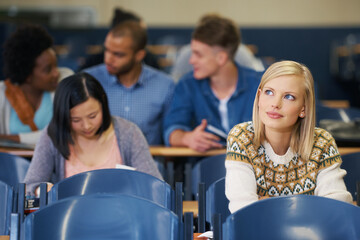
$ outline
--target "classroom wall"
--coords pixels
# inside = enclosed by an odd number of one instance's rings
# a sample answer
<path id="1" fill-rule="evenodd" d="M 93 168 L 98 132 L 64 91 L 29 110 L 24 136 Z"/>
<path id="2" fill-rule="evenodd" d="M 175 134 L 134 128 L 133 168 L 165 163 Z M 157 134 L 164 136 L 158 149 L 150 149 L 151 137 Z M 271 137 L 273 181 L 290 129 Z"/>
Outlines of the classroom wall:
<path id="1" fill-rule="evenodd" d="M 71 0 L 0 0 L 0 7 L 7 7 L 11 6 L 40 8 L 45 6 L 60 7 L 82 7 L 84 6 L 93 8 L 97 14 L 97 24 L 100 26 L 105 26 L 110 22 L 113 8 L 119 6 L 132 10 L 142 16 L 149 26 L 193 26 L 200 16 L 208 12 L 217 12 L 233 19 L 241 26 L 258 26 L 262 27 L 267 26 L 339 26 L 360 25 L 360 0 L 304 0 L 300 1 L 290 0 L 79 0 L 75 1 Z"/>

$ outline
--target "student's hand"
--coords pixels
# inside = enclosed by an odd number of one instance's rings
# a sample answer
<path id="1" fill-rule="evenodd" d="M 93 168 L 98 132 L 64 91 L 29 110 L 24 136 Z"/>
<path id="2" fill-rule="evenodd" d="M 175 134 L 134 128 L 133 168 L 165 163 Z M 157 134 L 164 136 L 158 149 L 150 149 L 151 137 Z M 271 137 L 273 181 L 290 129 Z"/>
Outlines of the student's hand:
<path id="1" fill-rule="evenodd" d="M 183 143 L 190 148 L 196 151 L 203 152 L 213 148 L 219 148 L 223 147 L 222 144 L 218 143 L 220 139 L 219 137 L 211 133 L 205 131 L 205 130 L 207 126 L 207 120 L 203 119 L 200 125 L 196 127 L 193 131 L 187 132 L 184 134 Z"/>

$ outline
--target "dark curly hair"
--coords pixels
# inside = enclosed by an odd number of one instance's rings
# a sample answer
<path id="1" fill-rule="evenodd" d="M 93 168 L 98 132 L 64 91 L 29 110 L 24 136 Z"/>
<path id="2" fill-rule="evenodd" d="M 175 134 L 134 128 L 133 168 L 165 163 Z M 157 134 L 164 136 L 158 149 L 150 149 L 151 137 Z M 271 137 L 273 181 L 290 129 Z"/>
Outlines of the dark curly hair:
<path id="1" fill-rule="evenodd" d="M 4 73 L 6 78 L 9 78 L 12 83 L 20 84 L 24 83 L 26 79 L 32 72 L 35 66 L 36 58 L 41 55 L 42 52 L 49 48 L 53 45 L 53 40 L 52 38 L 43 27 L 36 25 L 22 25 L 7 39 L 3 46 L 4 50 L 3 54 L 4 62 Z"/>

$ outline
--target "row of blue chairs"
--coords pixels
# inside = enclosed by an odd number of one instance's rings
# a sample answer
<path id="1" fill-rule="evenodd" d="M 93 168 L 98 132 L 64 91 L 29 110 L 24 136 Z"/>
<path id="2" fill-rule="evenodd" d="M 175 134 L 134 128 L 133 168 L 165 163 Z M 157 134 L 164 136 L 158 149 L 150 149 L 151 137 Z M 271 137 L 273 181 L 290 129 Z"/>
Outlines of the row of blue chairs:
<path id="1" fill-rule="evenodd" d="M 213 217 L 216 214 L 220 214 L 219 224 L 223 224 L 230 214 L 228 207 L 229 202 L 225 195 L 225 174 L 224 163 L 225 155 L 220 155 L 218 156 L 208 158 L 196 164 L 194 169 L 200 173 L 195 173 L 195 182 L 193 182 L 193 186 L 198 183 L 197 191 L 197 196 L 199 212 L 198 228 L 199 232 L 202 232 L 210 229 L 206 227 L 206 223 L 209 223 L 211 229 L 215 224 Z M 360 206 L 360 152 L 348 154 L 342 156 L 343 164 L 340 166 L 348 172 L 344 179 L 346 185 L 348 190 L 352 195 L 358 206 Z"/>
<path id="2" fill-rule="evenodd" d="M 23 229 L 25 239 L 125 239 L 152 239 L 183 239 L 183 226 L 178 216 L 172 211 L 150 200 L 127 194 L 119 194 L 100 193 L 86 195 L 70 196 L 52 203 L 25 218 Z M 290 197 L 270 198 L 250 205 L 227 217 L 223 224 L 217 219 L 222 215 L 214 213 L 214 239 L 260 239 L 264 238 L 277 239 L 360 239 L 360 208 L 353 205 L 330 199 L 312 196 L 299 195 Z"/>
<path id="3" fill-rule="evenodd" d="M 298 195 L 287 197 L 270 198 L 256 202 L 232 214 L 229 212 L 228 207 L 229 202 L 225 195 L 225 178 L 221 178 L 209 186 L 206 191 L 203 183 L 199 184 L 199 217 L 198 228 L 200 233 L 206 231 L 205 226 L 205 220 L 210 224 L 210 228 L 213 232 L 214 240 L 229 239 L 307 239 L 360 239 L 360 207 L 332 199 L 316 196 Z"/>
<path id="4" fill-rule="evenodd" d="M 10 233 L 10 239 L 53 239 L 94 238 L 109 239 L 116 236 L 120 239 L 145 239 L 146 234 L 155 239 L 183 239 L 184 231 L 182 217 L 182 183 L 177 183 L 175 191 L 165 182 L 145 173 L 122 169 L 101 169 L 78 174 L 56 183 L 48 194 L 46 183 L 42 183 L 40 188 L 40 210 L 30 214 L 24 218 L 25 184 L 21 183 L 17 189 L 18 199 L 17 203 L 13 202 L 15 194 L 12 187 L 2 182 L 1 194 L 8 192 L 6 202 L 0 202 L 6 208 L 6 214 L 2 216 L 5 236 Z M 13 224 L 10 220 L 11 211 L 17 217 L 17 224 Z M 17 210 L 13 211 L 16 204 Z M 112 232 L 117 228 L 117 233 Z"/>
<path id="5" fill-rule="evenodd" d="M 305 195 L 297 195 L 289 197 L 280 197 L 261 200 L 239 210 L 228 217 L 223 225 L 214 230 L 214 239 L 218 240 L 239 239 L 268 239 L 287 240 L 292 239 L 297 240 L 324 239 L 329 240 L 346 239 L 351 240 L 360 239 L 360 207 L 356 206 L 336 200 L 322 197 Z"/>
<path id="6" fill-rule="evenodd" d="M 153 184 L 144 191 L 135 179 L 140 179 L 142 175 L 147 175 L 139 172 L 134 172 L 136 177 L 130 178 L 129 177 L 117 179 L 114 173 L 120 169 L 108 169 L 106 174 L 101 178 L 104 184 L 96 184 L 96 178 L 95 176 L 97 171 L 85 173 L 70 178 L 56 184 L 45 201 L 51 203 L 75 195 L 85 195 L 100 192 L 104 193 L 111 191 L 115 182 L 123 182 L 128 188 L 117 185 L 116 192 L 136 191 L 141 196 L 149 199 L 172 211 L 175 211 L 178 215 L 182 215 L 182 208 L 177 210 L 174 205 L 174 193 L 169 185 L 162 181 L 158 180 L 158 182 Z M 205 211 L 201 211 L 203 205 L 199 198 L 199 212 L 206 212 L 206 221 L 213 225 L 212 217 L 214 213 L 221 213 L 222 217 L 221 223 L 225 221 L 226 216 L 230 214 L 227 208 L 228 203 L 224 193 L 225 184 L 223 179 L 221 179 L 214 184 L 205 184 L 204 190 L 207 191 L 206 198 L 206 202 L 208 206 Z M 356 153 L 343 156 L 343 167 L 348 170 L 348 174 L 345 179 L 349 190 L 355 197 L 359 198 L 356 194 L 356 187 L 355 182 L 359 180 L 359 164 L 360 153 Z M 208 158 L 207 161 L 203 161 L 198 165 L 206 165 L 206 167 L 198 167 L 207 173 L 202 176 L 210 177 L 209 182 L 213 182 L 217 176 L 211 176 L 211 170 L 216 168 L 216 173 L 222 172 L 219 170 L 224 163 L 225 155 Z M 9 221 L 7 220 L 2 224 L 4 233 L 7 234 L 9 227 Z M 14 201 L 17 196 L 12 189 L 12 196 L 10 201 Z M 201 216 L 198 224 L 202 224 L 200 230 L 205 228 Z M 161 194 L 154 194 L 155 190 L 149 189 L 162 189 Z M 199 177 L 196 181 L 201 182 L 203 178 Z M 168 198 L 158 197 L 161 196 L 168 196 Z M 182 202 L 179 199 L 177 203 Z M 72 182 L 71 186 L 68 182 Z M 223 175 L 225 175 L 225 169 Z M 14 174 L 16 177 L 18 174 Z"/>
<path id="7" fill-rule="evenodd" d="M 209 186 L 206 191 L 203 183 L 199 183 L 199 215 L 198 230 L 199 228 L 201 233 L 205 231 L 205 220 L 209 223 L 214 236 L 213 240 L 244 239 L 275 239 L 280 240 L 297 239 L 301 240 L 306 239 L 360 239 L 360 207 L 347 203 L 332 199 L 322 197 L 305 195 L 298 195 L 287 197 L 270 198 L 256 202 L 232 214 L 228 209 L 229 202 L 225 195 L 225 178 L 221 178 Z"/>
<path id="8" fill-rule="evenodd" d="M 176 240 L 183 239 L 183 232 L 182 221 L 173 211 L 147 199 L 127 194 L 93 194 L 68 197 L 53 203 L 27 216 L 24 223 L 24 234 L 26 240 L 45 239 L 61 240 L 64 239 L 121 239 L 138 240 L 143 239 Z"/>

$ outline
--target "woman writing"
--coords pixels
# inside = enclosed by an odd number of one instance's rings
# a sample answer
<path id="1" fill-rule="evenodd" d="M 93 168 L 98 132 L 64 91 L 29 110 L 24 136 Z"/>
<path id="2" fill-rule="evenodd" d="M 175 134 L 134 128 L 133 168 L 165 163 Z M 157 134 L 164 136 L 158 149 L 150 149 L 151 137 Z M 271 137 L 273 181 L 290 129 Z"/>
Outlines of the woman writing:
<path id="1" fill-rule="evenodd" d="M 346 172 L 340 169 L 341 158 L 333 137 L 323 129 L 315 128 L 315 102 L 313 78 L 307 67 L 292 61 L 284 61 L 275 63 L 269 67 L 263 76 L 255 98 L 253 110 L 253 121 L 236 125 L 229 133 L 227 143 L 227 154 L 225 163 L 226 171 L 226 195 L 230 202 L 229 206 L 230 212 L 234 212 L 243 207 L 261 198 L 299 194 L 318 195 L 348 202 L 352 201 L 351 195 L 346 189 L 343 179 Z"/>
<path id="2" fill-rule="evenodd" d="M 152 175 L 161 179 L 161 176 L 150 154 L 147 143 L 142 133 L 136 125 L 119 117 L 111 117 L 109 111 L 107 97 L 100 83 L 90 75 L 86 73 L 78 73 L 63 80 L 59 85 L 56 91 L 54 101 L 54 114 L 48 127 L 42 134 L 39 141 L 36 146 L 30 166 L 24 181 L 27 185 L 27 194 L 32 194 L 37 186 L 42 182 L 49 182 L 52 178 L 52 173 L 55 172 L 55 178 L 53 183 L 81 172 L 106 168 L 116 168 L 125 165 L 132 167 L 138 170 Z"/>

